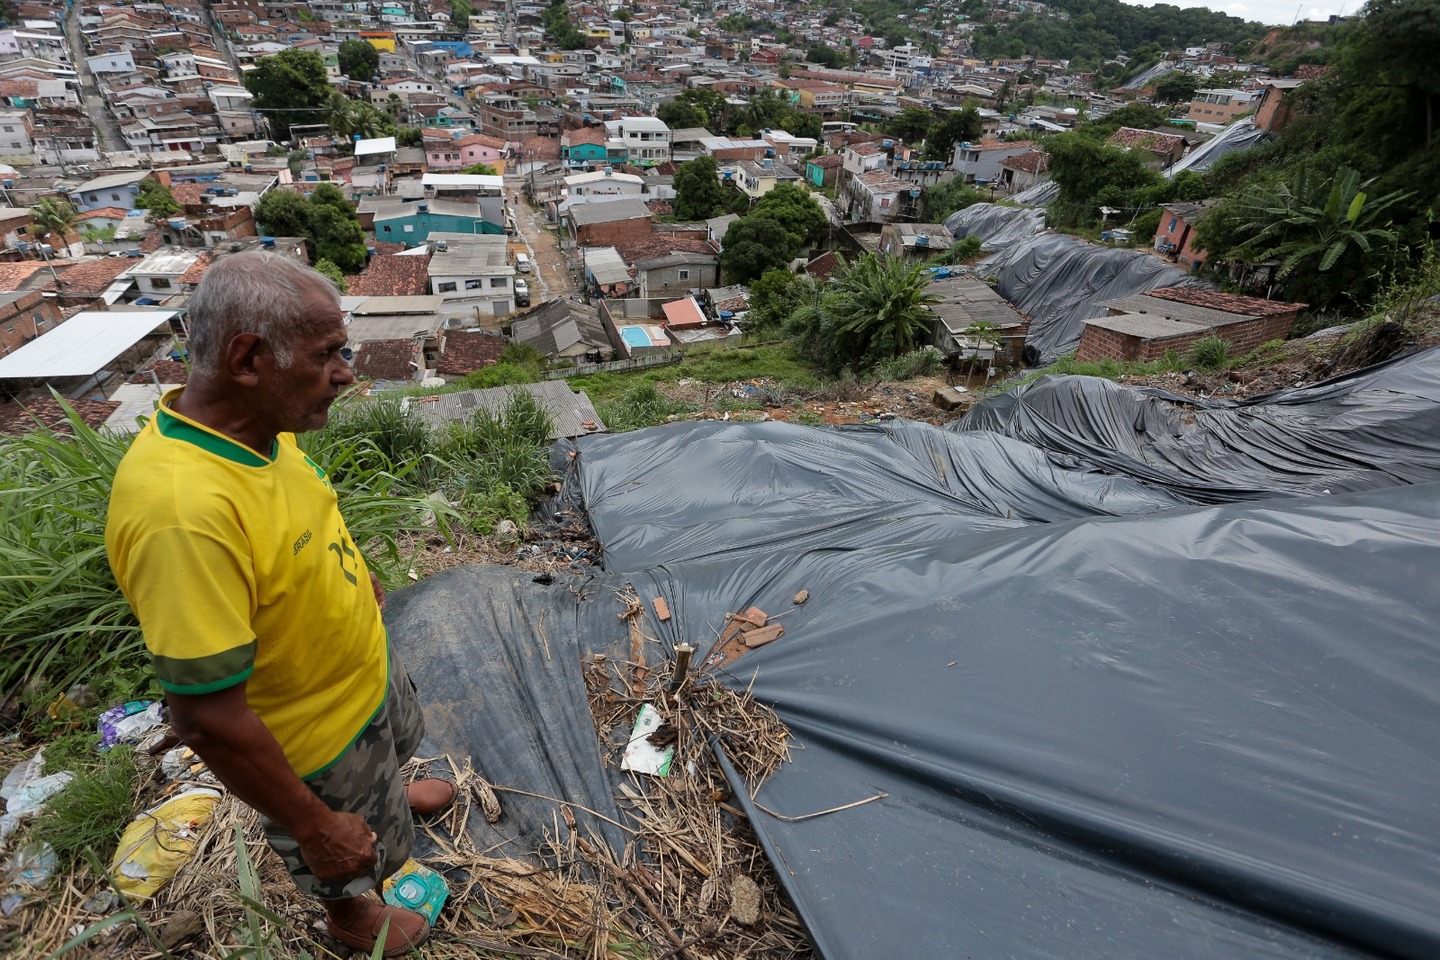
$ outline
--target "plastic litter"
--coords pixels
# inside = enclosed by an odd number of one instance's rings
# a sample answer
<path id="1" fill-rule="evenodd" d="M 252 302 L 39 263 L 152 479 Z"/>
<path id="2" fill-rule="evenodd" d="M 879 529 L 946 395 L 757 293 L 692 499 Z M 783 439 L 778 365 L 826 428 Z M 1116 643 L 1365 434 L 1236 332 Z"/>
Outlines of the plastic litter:
<path id="1" fill-rule="evenodd" d="M 664 724 L 663 716 L 649 703 L 641 706 L 631 735 L 625 747 L 621 765 L 622 769 L 664 777 L 668 775 L 674 756 L 674 745 L 658 748 L 651 743 L 648 737 Z"/>
<path id="2" fill-rule="evenodd" d="M 41 747 L 31 757 L 12 768 L 0 782 L 0 797 L 7 801 L 14 797 L 18 791 L 30 782 L 38 778 L 43 767 L 43 759 L 45 748 Z"/>
<path id="3" fill-rule="evenodd" d="M 120 743 L 136 743 L 152 730 L 163 723 L 163 703 L 137 700 L 125 703 L 104 712 L 97 721 L 101 740 L 96 748 L 103 752 Z"/>
<path id="4" fill-rule="evenodd" d="M 53 874 L 57 863 L 55 851 L 51 845 L 42 841 L 32 841 L 19 848 L 11 859 L 6 863 L 5 872 L 15 884 L 24 886 L 39 887 L 46 883 Z"/>
<path id="5" fill-rule="evenodd" d="M 447 900 L 449 893 L 448 884 L 440 874 L 410 858 L 397 873 L 385 880 L 382 886 L 383 899 L 391 905 L 421 913 L 433 927 L 440 911 Z"/>
<path id="6" fill-rule="evenodd" d="M 7 811 L 8 815 L 19 817 L 29 816 L 39 813 L 50 798 L 65 788 L 74 778 L 74 774 L 67 771 L 63 771 L 30 780 L 13 794 L 8 802 Z"/>
<path id="7" fill-rule="evenodd" d="M 122 835 L 109 869 L 115 886 L 128 897 L 152 897 L 193 854 L 200 827 L 208 822 L 221 795 L 219 791 L 207 788 L 196 788 L 178 795 L 141 814 L 129 824 Z"/>

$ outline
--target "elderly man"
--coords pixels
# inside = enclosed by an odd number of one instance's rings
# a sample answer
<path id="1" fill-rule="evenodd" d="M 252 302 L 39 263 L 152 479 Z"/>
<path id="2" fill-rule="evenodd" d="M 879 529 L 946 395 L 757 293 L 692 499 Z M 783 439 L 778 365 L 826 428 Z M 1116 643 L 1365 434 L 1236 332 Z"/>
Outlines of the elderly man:
<path id="1" fill-rule="evenodd" d="M 326 278 L 291 259 L 261 252 L 228 255 L 208 269 L 189 304 L 191 372 L 186 387 L 167 395 L 118 468 L 105 537 L 112 568 L 141 625 L 154 668 L 166 693 L 174 729 L 230 790 L 261 813 L 267 837 L 303 891 L 323 900 L 331 933 L 350 948 L 371 951 L 385 928 L 384 955 L 403 953 L 429 937 L 424 916 L 386 905 L 369 892 L 407 860 L 415 837 L 411 814 L 434 814 L 454 800 L 455 787 L 441 779 L 403 783 L 398 765 L 413 754 L 423 733 L 423 719 L 405 666 L 390 653 L 382 620 L 383 592 L 345 526 L 326 472 L 299 449 L 293 434 L 322 427 L 337 396 L 355 380 L 343 352 L 348 337 L 335 288 Z"/>

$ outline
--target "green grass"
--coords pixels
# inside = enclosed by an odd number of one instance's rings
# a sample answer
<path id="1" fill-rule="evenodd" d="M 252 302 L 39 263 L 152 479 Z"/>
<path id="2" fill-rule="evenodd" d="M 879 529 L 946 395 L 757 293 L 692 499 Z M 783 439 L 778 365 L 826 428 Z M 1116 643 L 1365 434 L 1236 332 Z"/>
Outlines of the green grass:
<path id="1" fill-rule="evenodd" d="M 804 361 L 786 344 L 765 344 L 751 347 L 746 346 L 693 353 L 682 363 L 633 372 L 614 372 L 571 378 L 567 381 L 572 389 L 584 391 L 598 406 L 622 400 L 629 391 L 638 384 L 672 383 L 686 378 L 710 384 L 764 378 L 770 378 L 794 388 L 815 389 L 821 386 L 822 381 L 815 367 Z M 615 427 L 602 415 L 607 427 Z"/>
<path id="2" fill-rule="evenodd" d="M 1112 380 L 1118 380 L 1126 376 L 1150 377 L 1169 372 L 1181 372 L 1187 368 L 1187 361 L 1173 351 L 1169 351 L 1159 360 L 1147 363 L 1137 362 L 1124 362 L 1111 359 L 1091 362 L 1077 361 L 1073 354 L 1066 355 L 1047 367 L 1037 368 L 1024 377 L 1005 384 L 1006 391 L 1031 382 L 1044 375 L 1068 375 L 1097 377 Z"/>
<path id="3" fill-rule="evenodd" d="M 50 844 L 55 850 L 58 864 L 72 867 L 83 860 L 87 852 L 92 852 L 100 862 L 109 863 L 122 832 L 131 819 L 137 772 L 132 748 L 118 745 L 105 754 L 93 755 L 88 763 L 79 763 L 75 778 L 50 800 L 35 822 L 32 836 Z"/>

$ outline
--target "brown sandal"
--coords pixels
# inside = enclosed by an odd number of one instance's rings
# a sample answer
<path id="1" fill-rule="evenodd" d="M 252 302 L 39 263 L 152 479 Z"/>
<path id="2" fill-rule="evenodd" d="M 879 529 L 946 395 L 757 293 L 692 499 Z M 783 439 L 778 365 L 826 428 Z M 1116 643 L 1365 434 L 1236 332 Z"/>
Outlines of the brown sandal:
<path id="1" fill-rule="evenodd" d="M 449 808 L 454 802 L 458 794 L 458 789 L 453 782 L 437 778 L 425 778 L 408 783 L 406 787 L 407 797 L 412 815 L 422 817 L 431 817 Z"/>
<path id="2" fill-rule="evenodd" d="M 339 926 L 332 917 L 326 916 L 329 933 L 338 941 L 354 950 L 369 954 L 373 952 L 379 939 L 382 928 L 385 928 L 385 945 L 381 955 L 388 957 L 404 955 L 425 943 L 430 935 L 430 926 L 422 914 L 377 902 L 375 911 L 367 914 L 366 931 L 347 929 Z"/>

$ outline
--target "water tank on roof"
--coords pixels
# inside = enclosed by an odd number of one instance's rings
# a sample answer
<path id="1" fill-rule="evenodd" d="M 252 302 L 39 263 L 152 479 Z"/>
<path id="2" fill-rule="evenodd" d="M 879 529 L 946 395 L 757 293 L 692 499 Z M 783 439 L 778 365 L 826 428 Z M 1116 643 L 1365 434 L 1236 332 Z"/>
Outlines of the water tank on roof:
<path id="1" fill-rule="evenodd" d="M 261 244 L 263 249 L 274 249 L 276 242 L 274 237 L 265 236 L 261 238 Z"/>
<path id="2" fill-rule="evenodd" d="M 13 179 L 7 179 L 9 178 L 3 180 L 3 186 L 8 189 L 14 186 L 14 183 Z"/>
<path id="3" fill-rule="evenodd" d="M 249 163 L 244 163 L 243 168 L 244 172 L 249 173 L 253 172 L 253 164 Z"/>
<path id="4" fill-rule="evenodd" d="M 428 203 L 424 202 L 419 202 L 417 205 L 417 211 L 420 213 L 428 213 L 429 209 Z"/>
<path id="5" fill-rule="evenodd" d="M 229 246 L 230 252 L 240 252 L 243 245 L 238 241 L 232 241 Z"/>
<path id="6" fill-rule="evenodd" d="M 53 248 L 50 244 L 41 243 L 37 245 L 37 249 L 42 256 L 50 256 L 53 252 Z"/>
<path id="7" fill-rule="evenodd" d="M 930 239 L 929 235 L 920 235 L 915 238 L 914 245 L 918 247 L 928 247 Z"/>
<path id="8" fill-rule="evenodd" d="M 444 240 L 439 240 L 435 242 L 435 249 L 439 252 L 444 252 L 448 251 L 448 241 Z"/>
<path id="9" fill-rule="evenodd" d="M 173 218 L 168 220 L 168 223 L 171 228 L 176 230 L 180 230 L 184 228 L 186 224 L 186 220 L 183 218 Z"/>

